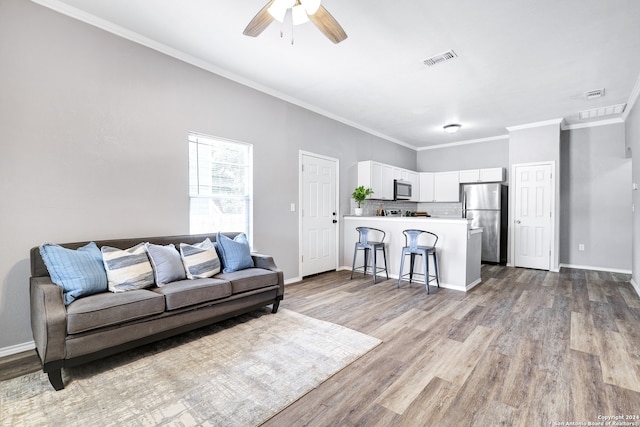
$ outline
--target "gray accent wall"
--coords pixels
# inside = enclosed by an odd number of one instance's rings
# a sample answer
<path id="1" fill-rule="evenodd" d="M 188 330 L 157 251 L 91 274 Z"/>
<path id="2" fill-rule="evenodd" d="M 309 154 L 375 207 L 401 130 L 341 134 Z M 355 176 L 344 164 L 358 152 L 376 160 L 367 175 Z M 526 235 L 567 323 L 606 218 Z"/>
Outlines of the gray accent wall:
<path id="1" fill-rule="evenodd" d="M 0 350 L 31 342 L 28 290 L 29 249 L 45 242 L 64 242 L 189 233 L 188 162 L 187 133 L 191 131 L 254 144 L 254 249 L 273 256 L 288 280 L 298 277 L 298 212 L 290 212 L 290 203 L 298 203 L 299 151 L 303 150 L 340 159 L 340 217 L 349 213 L 350 195 L 356 185 L 358 160 L 376 160 L 407 169 L 416 169 L 416 151 L 398 145 L 236 83 L 24 0 L 1 0 L 0 7 L 0 171 L 1 204 L 0 291 Z"/>
<path id="2" fill-rule="evenodd" d="M 632 177 L 631 182 L 640 186 L 640 105 L 637 99 L 635 104 L 630 111 L 625 123 L 627 149 L 627 155 L 630 155 L 632 160 Z M 640 293 L 640 189 L 638 190 L 630 190 L 634 211 L 632 214 L 632 278 L 635 289 Z"/>
<path id="3" fill-rule="evenodd" d="M 492 141 L 473 143 L 448 147 L 443 147 L 418 151 L 417 160 L 418 171 L 423 172 L 439 172 L 455 170 L 502 167 L 506 169 L 508 178 L 509 154 L 509 140 L 506 136 L 505 138 Z"/>
<path id="4" fill-rule="evenodd" d="M 632 237 L 629 231 L 632 227 L 631 158 L 625 158 L 625 124 L 615 124 L 577 129 L 561 132 L 561 190 L 560 260 L 562 264 L 610 269 L 631 270 L 632 253 Z M 585 251 L 579 251 L 579 244 L 584 244 Z"/>

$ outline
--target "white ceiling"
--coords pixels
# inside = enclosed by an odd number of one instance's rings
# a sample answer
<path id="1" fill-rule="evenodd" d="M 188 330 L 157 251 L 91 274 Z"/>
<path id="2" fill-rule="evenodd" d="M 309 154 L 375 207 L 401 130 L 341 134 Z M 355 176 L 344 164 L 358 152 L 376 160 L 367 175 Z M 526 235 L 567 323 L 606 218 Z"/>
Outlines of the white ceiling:
<path id="1" fill-rule="evenodd" d="M 294 28 L 295 43 L 291 45 L 291 28 L 284 26 L 285 38 L 280 38 L 281 25 L 275 21 L 256 39 L 241 33 L 266 0 L 32 0 L 36 2 L 240 82 L 406 146 L 418 149 L 430 146 L 503 137 L 509 127 L 564 118 L 565 124 L 576 125 L 589 122 L 578 118 L 579 111 L 627 102 L 640 75 L 640 0 L 325 0 L 321 2 L 344 28 L 349 38 L 335 46 L 310 22 Z M 427 68 L 422 60 L 453 48 L 459 58 Z M 444 134 L 441 126 L 454 122 L 464 125 L 457 134 Z M 606 96 L 586 101 L 584 91 L 603 88 Z M 620 115 L 599 118 L 620 120 Z"/>

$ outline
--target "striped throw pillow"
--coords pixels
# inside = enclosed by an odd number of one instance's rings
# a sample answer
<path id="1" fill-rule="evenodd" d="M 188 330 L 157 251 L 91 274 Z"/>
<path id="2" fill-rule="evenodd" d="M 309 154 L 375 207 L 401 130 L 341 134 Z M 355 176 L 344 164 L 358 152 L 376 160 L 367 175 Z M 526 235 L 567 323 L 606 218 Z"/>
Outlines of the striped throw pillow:
<path id="1" fill-rule="evenodd" d="M 208 278 L 220 272 L 220 262 L 215 248 L 209 237 L 202 242 L 195 244 L 180 243 L 180 253 L 186 273 L 188 279 Z"/>
<path id="2" fill-rule="evenodd" d="M 101 248 L 105 269 L 107 273 L 108 283 L 108 287 L 111 292 L 120 292 L 151 287 L 154 283 L 154 279 L 152 267 L 149 261 L 144 242 L 126 250 L 105 246 Z"/>

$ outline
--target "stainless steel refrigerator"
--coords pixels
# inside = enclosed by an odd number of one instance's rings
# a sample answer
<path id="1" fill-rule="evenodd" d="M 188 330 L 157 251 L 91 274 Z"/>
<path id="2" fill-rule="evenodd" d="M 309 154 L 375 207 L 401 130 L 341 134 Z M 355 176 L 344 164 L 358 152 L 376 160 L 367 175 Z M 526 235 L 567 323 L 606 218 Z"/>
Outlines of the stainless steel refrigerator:
<path id="1" fill-rule="evenodd" d="M 481 258 L 482 262 L 506 264 L 507 256 L 507 232 L 508 186 L 498 183 L 461 184 L 461 196 L 463 217 L 471 219 L 471 227 L 483 227 L 482 240 L 482 253 Z"/>

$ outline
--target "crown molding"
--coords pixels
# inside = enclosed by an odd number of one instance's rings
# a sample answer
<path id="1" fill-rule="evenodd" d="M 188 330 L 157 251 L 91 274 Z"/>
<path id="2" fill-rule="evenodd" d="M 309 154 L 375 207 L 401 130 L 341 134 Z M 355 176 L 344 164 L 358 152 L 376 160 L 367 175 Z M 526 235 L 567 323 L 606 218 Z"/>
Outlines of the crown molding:
<path id="1" fill-rule="evenodd" d="M 624 119 L 620 117 L 618 118 L 610 119 L 584 123 L 571 124 L 563 126 L 560 130 L 573 130 L 577 129 L 594 127 L 615 124 L 624 123 Z"/>
<path id="2" fill-rule="evenodd" d="M 512 126 L 506 127 L 509 132 L 526 129 L 534 128 L 551 125 L 557 125 L 561 126 L 564 121 L 564 118 L 557 118 L 559 119 L 554 119 L 526 124 Z"/>
<path id="3" fill-rule="evenodd" d="M 422 151 L 443 148 L 448 148 L 452 147 L 478 143 L 494 141 L 499 140 L 509 139 L 509 135 L 499 135 L 501 136 L 490 137 L 471 140 L 462 141 L 449 143 L 430 146 L 417 148 L 417 151 Z"/>
<path id="4" fill-rule="evenodd" d="M 640 73 L 632 90 L 628 100 L 627 105 L 621 116 L 623 121 L 625 122 L 631 110 L 638 99 L 640 95 Z"/>
<path id="5" fill-rule="evenodd" d="M 416 151 L 417 147 L 324 110 L 248 79 L 218 67 L 208 62 L 156 41 L 108 21 L 70 6 L 58 0 L 31 0 L 32 2 L 67 16 L 103 30 L 171 57 L 240 84 L 313 112 L 371 135 Z"/>

